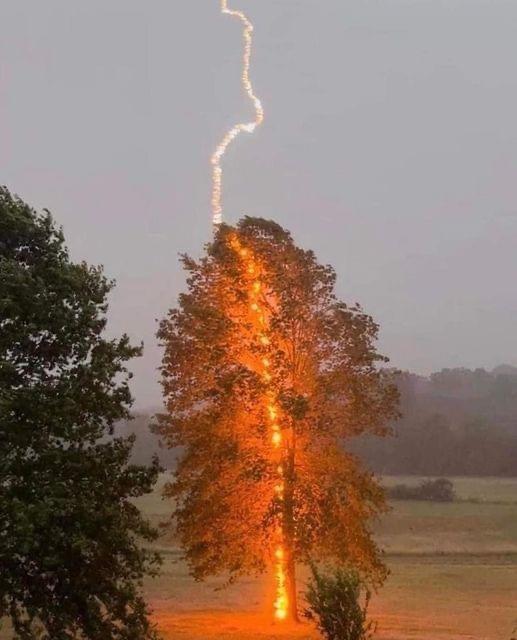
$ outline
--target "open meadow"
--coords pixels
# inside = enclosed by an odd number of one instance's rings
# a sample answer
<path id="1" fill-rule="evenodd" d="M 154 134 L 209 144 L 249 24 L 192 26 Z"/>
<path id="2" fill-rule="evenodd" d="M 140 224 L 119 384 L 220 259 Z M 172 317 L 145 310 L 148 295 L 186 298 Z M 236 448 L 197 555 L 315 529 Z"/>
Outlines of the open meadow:
<path id="1" fill-rule="evenodd" d="M 483 479 L 459 478 L 454 480 L 458 501 L 454 503 L 433 503 L 410 501 L 392 502 L 392 510 L 376 527 L 377 539 L 386 552 L 386 561 L 391 571 L 388 581 L 372 601 L 371 614 L 378 622 L 378 637 L 385 640 L 509 640 L 517 634 L 517 479 Z M 308 623 L 295 627 L 271 625 L 267 604 L 272 601 L 268 590 L 272 584 L 268 576 L 244 579 L 231 587 L 222 589 L 224 580 L 214 579 L 204 583 L 195 583 L 190 577 L 173 540 L 165 533 L 158 543 L 164 557 L 163 571 L 159 577 L 146 582 L 146 596 L 153 609 L 153 617 L 165 640 L 231 640 L 296 639 L 315 640 L 320 637 Z M 154 493 L 138 501 L 140 508 L 156 523 L 163 522 L 171 510 L 169 504 L 162 500 L 159 486 Z M 385 478 L 385 485 L 416 482 L 418 478 Z M 0 640 L 12 638 L 6 626 L 0 632 Z M 299 584 L 303 591 L 303 574 Z"/>
<path id="2" fill-rule="evenodd" d="M 445 504 L 409 501 L 392 503 L 393 510 L 376 526 L 377 538 L 384 549 L 391 574 L 385 586 L 373 599 L 371 613 L 378 622 L 379 638 L 398 640 L 423 639 L 429 640 L 484 639 L 510 640 L 517 625 L 517 479 L 486 479 L 456 478 L 454 482 L 459 501 Z M 258 640 L 264 638 L 318 638 L 318 634 L 306 623 L 295 629 L 272 626 L 263 605 L 268 602 L 269 578 L 246 579 L 229 588 L 221 590 L 221 579 L 197 585 L 189 576 L 172 541 L 164 534 L 159 544 L 165 553 L 162 576 L 146 583 L 147 596 L 154 610 L 154 619 L 166 640 L 202 640 L 207 639 Z M 139 506 L 156 522 L 165 519 L 169 506 L 161 500 L 158 491 L 142 500 Z M 414 478 L 385 478 L 385 485 L 416 482 Z"/>

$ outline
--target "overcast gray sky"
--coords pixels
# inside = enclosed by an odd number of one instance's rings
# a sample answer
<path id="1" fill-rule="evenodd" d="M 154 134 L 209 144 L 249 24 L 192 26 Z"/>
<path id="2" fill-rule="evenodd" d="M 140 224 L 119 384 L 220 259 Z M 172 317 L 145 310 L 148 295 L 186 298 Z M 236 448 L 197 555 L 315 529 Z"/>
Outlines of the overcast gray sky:
<path id="1" fill-rule="evenodd" d="M 381 324 L 381 347 L 395 365 L 424 373 L 447 366 L 491 367 L 502 362 L 517 364 L 517 1 L 506 0 L 233 0 L 229 3 L 248 12 L 256 27 L 252 79 L 266 110 L 266 121 L 253 137 L 240 137 L 224 161 L 225 220 L 234 222 L 242 213 L 273 218 L 291 230 L 297 241 L 337 268 L 339 294 L 347 301 L 359 301 Z M 160 353 L 154 338 L 156 321 L 175 300 L 184 283 L 176 255 L 184 251 L 197 255 L 210 236 L 210 153 L 228 126 L 252 114 L 240 88 L 241 30 L 239 22 L 220 15 L 218 0 L 0 0 L 0 181 L 38 208 L 49 207 L 64 228 L 73 258 L 103 264 L 119 284 L 111 299 L 110 332 L 126 331 L 145 342 L 145 357 L 134 364 L 137 407 L 156 405 L 160 394 L 156 372 Z"/>

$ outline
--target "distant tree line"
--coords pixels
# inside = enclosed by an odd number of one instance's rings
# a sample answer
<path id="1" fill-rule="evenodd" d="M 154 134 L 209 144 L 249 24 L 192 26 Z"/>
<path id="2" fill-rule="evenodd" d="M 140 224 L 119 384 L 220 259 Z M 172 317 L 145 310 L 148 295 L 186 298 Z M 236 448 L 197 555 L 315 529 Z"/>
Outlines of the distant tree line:
<path id="1" fill-rule="evenodd" d="M 378 473 L 436 476 L 517 476 L 517 368 L 503 364 L 490 372 L 483 369 L 470 370 L 463 368 L 445 369 L 426 378 L 408 372 L 398 375 L 398 385 L 401 396 L 401 418 L 392 425 L 393 438 L 362 437 L 348 444 Z M 119 432 L 124 435 L 136 432 L 135 461 L 142 463 L 149 461 L 154 453 L 158 452 L 162 465 L 173 469 L 178 452 L 159 448 L 157 438 L 148 431 L 150 415 L 141 414 L 132 422 L 119 424 Z"/>
<path id="2" fill-rule="evenodd" d="M 438 479 L 423 480 L 418 485 L 399 484 L 387 488 L 387 496 L 392 500 L 415 500 L 437 502 L 453 502 L 456 498 L 453 482 L 446 478 L 436 478 Z"/>
<path id="3" fill-rule="evenodd" d="M 398 383 L 401 396 L 401 418 L 393 426 L 394 437 L 385 439 L 365 437 L 355 443 L 354 449 L 377 473 L 437 476 L 517 476 L 517 368 L 503 365 L 490 372 L 482 369 L 445 369 L 426 378 L 409 373 L 399 374 Z"/>

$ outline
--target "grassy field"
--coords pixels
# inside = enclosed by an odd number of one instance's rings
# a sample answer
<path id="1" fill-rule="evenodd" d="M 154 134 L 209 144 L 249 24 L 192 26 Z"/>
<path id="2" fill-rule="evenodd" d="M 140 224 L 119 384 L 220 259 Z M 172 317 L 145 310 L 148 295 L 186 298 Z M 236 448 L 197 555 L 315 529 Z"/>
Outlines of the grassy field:
<path id="1" fill-rule="evenodd" d="M 371 613 L 378 622 L 378 637 L 382 640 L 509 640 L 517 634 L 517 479 L 481 479 L 459 478 L 454 480 L 458 501 L 454 503 L 394 502 L 392 511 L 376 525 L 376 537 L 386 552 L 386 558 L 391 574 L 385 586 L 373 599 Z M 146 583 L 146 596 L 153 609 L 153 617 L 165 640 L 317 640 L 318 634 L 307 623 L 296 627 L 272 626 L 267 606 L 271 599 L 270 589 L 272 582 L 268 576 L 243 580 L 233 587 L 221 590 L 222 581 L 216 579 L 199 585 L 191 579 L 170 536 L 164 535 L 158 543 L 165 555 L 162 576 Z M 139 501 L 139 506 L 156 523 L 164 521 L 170 512 L 170 505 L 161 499 L 159 486 L 154 493 Z M 386 485 L 415 482 L 420 479 L 396 477 L 383 479 Z M 5 628 L 0 633 L 0 640 L 12 638 Z"/>
<path id="2" fill-rule="evenodd" d="M 378 636 L 386 640 L 464 640 L 471 639 L 510 640 L 517 632 L 517 479 L 486 479 L 456 478 L 454 483 L 458 499 L 456 503 L 394 502 L 392 511 L 376 527 L 376 536 L 384 550 L 391 574 L 385 586 L 373 600 L 371 612 L 379 624 Z M 154 618 L 165 640 L 202 640 L 207 639 L 234 640 L 285 639 L 315 639 L 320 636 L 308 625 L 288 629 L 271 625 L 268 613 L 262 608 L 269 600 L 269 578 L 247 579 L 229 589 L 217 590 L 222 584 L 217 579 L 199 585 L 191 580 L 171 539 L 166 536 L 159 543 L 166 553 L 162 576 L 146 585 L 147 596 L 154 610 Z M 170 507 L 161 500 L 158 492 L 142 500 L 141 507 L 156 522 L 166 517 Z M 384 479 L 386 485 L 416 482 L 420 479 L 399 477 Z"/>
<path id="3" fill-rule="evenodd" d="M 517 566 L 503 558 L 491 558 L 477 557 L 473 562 L 466 558 L 427 559 L 423 562 L 397 558 L 391 560 L 390 565 L 392 572 L 390 579 L 373 603 L 372 614 L 379 622 L 379 637 L 389 639 L 426 638 L 436 640 L 458 638 L 499 638 L 509 640 L 517 623 L 516 598 Z M 268 615 L 262 608 L 267 596 L 267 580 L 245 580 L 237 586 L 225 591 L 213 591 L 218 584 L 215 580 L 206 585 L 194 585 L 187 575 L 184 567 L 173 563 L 173 559 L 167 558 L 162 577 L 148 586 L 148 596 L 155 609 L 155 619 L 165 638 L 178 640 L 227 639 L 257 640 L 261 638 L 298 638 L 315 639 L 319 636 L 306 624 L 298 629 L 280 629 L 270 624 Z"/>

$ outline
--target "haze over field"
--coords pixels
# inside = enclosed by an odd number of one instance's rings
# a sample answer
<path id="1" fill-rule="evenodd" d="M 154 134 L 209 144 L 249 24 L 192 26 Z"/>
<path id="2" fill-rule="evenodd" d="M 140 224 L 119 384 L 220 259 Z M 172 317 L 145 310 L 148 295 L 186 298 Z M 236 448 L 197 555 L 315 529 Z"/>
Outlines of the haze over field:
<path id="1" fill-rule="evenodd" d="M 225 208 L 232 222 L 242 213 L 273 218 L 292 230 L 295 238 L 337 268 L 340 296 L 360 301 L 381 325 L 382 347 L 396 366 L 423 373 L 449 366 L 494 367 L 502 362 L 517 363 L 514 321 L 517 303 L 512 275 L 517 272 L 517 212 L 515 202 L 517 72 L 517 4 L 499 0 L 465 0 L 371 3 L 336 0 L 243 0 L 239 3 L 253 18 L 257 32 L 252 77 L 266 109 L 266 122 L 253 139 L 241 139 L 226 157 Z M 176 254 L 185 250 L 196 255 L 210 235 L 210 153 L 226 127 L 251 109 L 240 93 L 240 27 L 220 17 L 217 1 L 143 3 L 137 0 L 92 1 L 81 5 L 60 0 L 46 2 L 3 0 L 0 19 L 5 28 L 0 44 L 0 161 L 3 182 L 38 208 L 49 207 L 63 224 L 74 258 L 102 264 L 118 281 L 110 312 L 112 334 L 125 330 L 147 344 L 144 358 L 134 364 L 137 406 L 155 405 L 159 400 L 154 318 L 161 317 L 184 285 Z"/>

